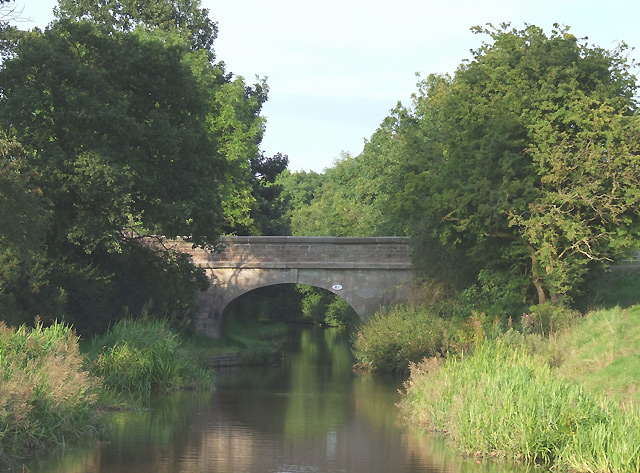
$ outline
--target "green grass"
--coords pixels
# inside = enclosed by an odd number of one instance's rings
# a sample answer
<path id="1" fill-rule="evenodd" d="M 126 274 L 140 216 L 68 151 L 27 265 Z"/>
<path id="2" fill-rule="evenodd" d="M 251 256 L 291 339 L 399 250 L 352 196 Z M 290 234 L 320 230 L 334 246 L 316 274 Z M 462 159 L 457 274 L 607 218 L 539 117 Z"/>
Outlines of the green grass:
<path id="1" fill-rule="evenodd" d="M 624 411 L 613 403 L 592 394 L 576 383 L 570 382 L 556 375 L 550 367 L 523 347 L 514 347 L 501 340 L 483 342 L 477 346 L 473 355 L 462 358 L 450 358 L 441 363 L 427 362 L 414 366 L 401 407 L 410 420 L 429 429 L 447 432 L 462 450 L 470 454 L 502 457 L 534 464 L 542 464 L 581 471 L 623 472 L 640 471 L 640 456 L 633 456 L 640 450 L 640 417 L 637 410 Z"/>
<path id="2" fill-rule="evenodd" d="M 178 333 L 174 331 L 166 321 L 143 318 L 137 320 L 125 319 L 118 322 L 102 336 L 96 337 L 93 341 L 88 355 L 92 371 L 104 380 L 105 389 L 113 393 L 129 395 L 147 395 L 153 391 L 167 391 L 180 388 L 213 388 L 213 375 L 203 365 L 188 357 L 180 349 L 183 342 Z"/>
<path id="3" fill-rule="evenodd" d="M 591 313 L 568 330 L 552 338 L 549 343 L 557 353 L 561 353 L 561 364 L 558 369 L 559 374 L 567 378 L 581 383 L 594 393 L 603 393 L 614 400 L 621 403 L 632 401 L 640 403 L 640 305 L 625 309 L 618 307 L 612 309 L 595 311 Z"/>
<path id="4" fill-rule="evenodd" d="M 23 326 L 13 330 L 0 321 L 0 466 L 12 466 L 21 458 L 49 446 L 64 444 L 68 441 L 94 434 L 102 424 L 102 412 L 105 406 L 137 404 L 153 391 L 164 391 L 182 388 L 200 388 L 209 389 L 213 387 L 213 371 L 192 356 L 194 349 L 185 344 L 182 337 L 165 321 L 146 318 L 121 320 L 106 333 L 83 345 L 90 348 L 86 356 L 80 353 L 78 339 L 70 327 L 57 323 L 45 328 L 38 324 L 33 330 Z"/>
<path id="5" fill-rule="evenodd" d="M 400 406 L 410 421 L 427 429 L 446 432 L 460 448 L 471 454 L 503 457 L 530 463 L 540 463 L 562 470 L 593 472 L 640 472 L 640 397 L 637 392 L 640 381 L 640 305 L 627 309 L 618 308 L 594 312 L 576 321 L 572 325 L 547 339 L 538 334 L 526 335 L 510 330 L 503 337 L 478 343 L 471 354 L 452 356 L 444 360 L 432 358 L 414 365 Z"/>

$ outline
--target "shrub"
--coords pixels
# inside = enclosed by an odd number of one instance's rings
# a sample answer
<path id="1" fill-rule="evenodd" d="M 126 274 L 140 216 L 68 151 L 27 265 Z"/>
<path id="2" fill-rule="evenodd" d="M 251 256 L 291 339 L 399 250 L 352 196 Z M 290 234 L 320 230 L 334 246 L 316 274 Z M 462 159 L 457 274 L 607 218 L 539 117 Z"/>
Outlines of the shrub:
<path id="1" fill-rule="evenodd" d="M 31 451 L 95 433 L 100 422 L 96 411 L 97 393 L 100 388 L 100 380 L 83 369 L 77 338 L 72 330 L 67 326 L 57 323 L 45 328 L 39 322 L 32 330 L 24 326 L 13 330 L 0 321 L 0 464 L 10 464 Z"/>
<path id="2" fill-rule="evenodd" d="M 310 286 L 298 285 L 297 288 L 298 292 L 302 295 L 301 307 L 302 319 L 318 325 L 324 323 L 328 305 L 333 301 L 335 296 L 331 293 L 322 289 Z"/>
<path id="3" fill-rule="evenodd" d="M 474 346 L 486 339 L 493 339 L 503 334 L 502 321 L 500 317 L 488 318 L 484 312 L 480 313 L 472 312 L 472 315 L 465 320 L 458 322 L 455 326 L 455 330 L 451 341 L 450 352 L 462 353 L 473 349 Z"/>
<path id="4" fill-rule="evenodd" d="M 360 319 L 354 310 L 346 301 L 341 298 L 336 296 L 332 302 L 328 305 L 324 321 L 325 324 L 331 327 L 342 327 L 352 329 L 358 325 L 359 325 Z"/>
<path id="5" fill-rule="evenodd" d="M 429 310 L 423 307 L 399 306 L 393 307 L 376 313 L 367 322 L 353 337 L 353 352 L 360 368 L 369 370 L 398 371 L 402 372 L 408 370 L 409 363 L 418 361 L 423 358 L 446 353 L 450 342 L 450 336 L 454 331 L 454 323 L 450 320 L 439 317 Z"/>
<path id="6" fill-rule="evenodd" d="M 580 316 L 579 312 L 560 305 L 548 303 L 530 306 L 528 313 L 523 314 L 521 321 L 523 332 L 537 333 L 544 336 L 548 336 L 568 327 L 576 318 Z"/>

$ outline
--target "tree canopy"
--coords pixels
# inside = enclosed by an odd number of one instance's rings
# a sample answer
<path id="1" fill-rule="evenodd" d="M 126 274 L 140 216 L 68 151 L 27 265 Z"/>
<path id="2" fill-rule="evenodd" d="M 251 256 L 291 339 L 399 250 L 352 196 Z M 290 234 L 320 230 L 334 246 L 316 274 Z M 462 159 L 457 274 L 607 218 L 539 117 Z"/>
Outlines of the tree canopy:
<path id="1" fill-rule="evenodd" d="M 291 222 L 293 234 L 302 235 L 331 236 L 368 236 L 401 235 L 406 234 L 402 224 L 392 213 L 387 212 L 389 201 L 394 192 L 392 186 L 396 184 L 392 177 L 396 171 L 396 147 L 393 136 L 393 128 L 396 118 L 392 116 L 385 121 L 366 144 L 362 153 L 356 157 L 344 152 L 340 159 L 336 160 L 333 167 L 326 170 L 313 193 L 313 197 L 307 205 L 300 205 L 291 210 Z"/>
<path id="2" fill-rule="evenodd" d="M 405 215 L 417 234 L 429 236 L 423 241 L 454 249 L 472 262 L 477 271 L 496 271 L 516 277 L 526 275 L 536 291 L 538 302 L 569 296 L 589 266 L 610 261 L 636 245 L 640 221 L 639 120 L 635 95 L 637 85 L 623 46 L 613 51 L 589 46 L 569 33 L 569 29 L 556 26 L 549 37 L 532 24 L 519 31 L 505 24 L 497 28 L 475 28 L 476 33 L 488 34 L 492 40 L 475 51 L 472 61 L 460 66 L 453 77 L 433 75 L 422 81 L 414 98 L 414 108 L 401 125 L 401 134 L 405 135 L 402 190 L 395 197 L 396 214 Z"/>
<path id="3" fill-rule="evenodd" d="M 640 218 L 640 120 L 637 109 L 637 86 L 626 44 L 610 51 L 591 45 L 571 34 L 569 28 L 556 25 L 549 35 L 532 24 L 518 30 L 506 24 L 475 28 L 473 32 L 489 37 L 452 76 L 434 74 L 420 80 L 411 107 L 396 106 L 356 157 L 346 156 L 327 170 L 309 205 L 292 211 L 292 229 L 300 234 L 349 235 L 411 234 L 416 264 L 426 277 L 440 279 L 459 290 L 482 287 L 494 299 L 498 292 L 510 293 L 514 300 L 560 301 L 572 298 L 588 270 L 606 266 L 638 245 Z"/>
<path id="4" fill-rule="evenodd" d="M 178 32 L 187 42 L 192 50 L 205 50 L 213 57 L 213 43 L 217 36 L 217 24 L 209 18 L 207 9 L 201 8 L 199 0 L 171 0 L 167 1 L 149 0 L 107 0 L 98 2 L 90 0 L 59 0 L 59 6 L 54 10 L 57 17 L 61 19 L 88 20 L 103 27 L 123 32 L 131 32 L 141 26 L 146 29 L 159 29 L 166 32 Z"/>
<path id="5" fill-rule="evenodd" d="M 205 284 L 205 278 L 185 258 L 149 241 L 149 237 L 183 237 L 197 245 L 215 245 L 221 232 L 255 227 L 251 210 L 257 207 L 252 185 L 251 162 L 257 157 L 265 123 L 259 112 L 268 92 L 264 80 L 250 87 L 240 78 L 226 72 L 224 63 L 216 63 L 212 47 L 217 28 L 197 2 L 87 2 L 62 0 L 57 11 L 58 19 L 45 29 L 26 32 L 4 31 L 3 46 L 11 50 L 0 71 L 0 126 L 11 133 L 24 149 L 21 167 L 31 173 L 28 185 L 42 192 L 38 203 L 52 219 L 44 234 L 44 265 L 51 304 L 57 308 L 42 316 L 65 318 L 84 327 L 93 318 L 103 324 L 127 307 L 138 312 L 151 299 L 158 310 L 187 317 L 197 289 Z"/>
<path id="6" fill-rule="evenodd" d="M 24 167 L 25 152 L 15 139 L 3 133 L 0 137 L 0 305 L 3 309 L 3 319 L 15 323 L 20 323 L 26 311 L 33 308 L 33 302 L 29 297 L 30 293 L 38 292 L 43 281 L 43 272 L 42 261 L 44 253 L 43 246 L 46 231 L 50 224 L 50 212 L 41 204 L 42 193 L 33 183 L 35 175 Z"/>

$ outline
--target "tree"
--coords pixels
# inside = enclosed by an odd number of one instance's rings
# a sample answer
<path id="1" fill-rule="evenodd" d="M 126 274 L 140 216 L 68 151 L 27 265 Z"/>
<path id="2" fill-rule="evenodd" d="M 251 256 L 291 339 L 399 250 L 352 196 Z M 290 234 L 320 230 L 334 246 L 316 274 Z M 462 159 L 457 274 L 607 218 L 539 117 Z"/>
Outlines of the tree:
<path id="1" fill-rule="evenodd" d="M 22 11 L 17 9 L 15 6 L 10 6 L 11 0 L 0 0 L 0 62 L 1 62 L 11 57 L 12 52 L 20 32 L 9 24 L 11 20 L 20 20 Z"/>
<path id="2" fill-rule="evenodd" d="M 330 168 L 326 170 L 321 186 L 317 188 L 312 199 L 308 205 L 300 207 L 293 211 L 291 219 L 293 232 L 298 235 L 334 236 L 377 236 L 394 234 L 396 229 L 385 213 L 389 192 L 386 176 L 391 170 L 392 162 L 391 155 L 377 152 L 376 144 L 368 143 L 361 155 L 354 157 L 346 153 Z M 374 141 L 382 130 L 374 136 Z"/>
<path id="3" fill-rule="evenodd" d="M 277 182 L 278 176 L 286 170 L 289 162 L 288 156 L 277 153 L 273 157 L 268 157 L 261 153 L 258 157 L 252 158 L 250 162 L 252 177 L 251 181 L 253 190 L 252 194 L 256 202 L 252 211 L 253 219 L 260 234 L 265 235 L 287 235 L 290 230 L 286 218 L 286 204 L 282 196 L 283 186 Z"/>
<path id="4" fill-rule="evenodd" d="M 157 29 L 167 32 L 179 32 L 189 45 L 192 50 L 205 50 L 213 58 L 213 43 L 217 36 L 217 24 L 208 17 L 208 10 L 201 8 L 199 0 L 172 0 L 168 1 L 148 0 L 106 0 L 98 2 L 90 0 L 59 0 L 59 5 L 55 10 L 56 16 L 61 19 L 82 20 L 88 20 L 103 27 L 123 32 L 131 32 L 140 26 L 148 30 Z"/>
<path id="5" fill-rule="evenodd" d="M 24 151 L 18 142 L 3 132 L 0 136 L 0 296 L 1 318 L 17 324 L 22 323 L 26 317 L 25 313 L 34 306 L 35 295 L 43 284 L 44 270 L 42 266 L 45 233 L 50 222 L 49 213 L 46 209 L 39 189 L 33 185 L 33 174 L 28 172 L 23 165 Z"/>
<path id="6" fill-rule="evenodd" d="M 292 232 L 297 235 L 352 236 L 366 236 L 405 235 L 407 231 L 404 219 L 397 219 L 390 206 L 400 178 L 399 173 L 405 171 L 399 165 L 404 149 L 401 145 L 402 137 L 397 131 L 404 110 L 399 106 L 392 111 L 392 115 L 386 118 L 365 145 L 362 153 L 355 157 L 345 152 L 334 162 L 334 166 L 325 170 L 318 185 L 313 189 L 312 198 L 305 200 L 299 198 L 291 211 Z M 307 176 L 297 175 L 301 178 Z"/>
<path id="7" fill-rule="evenodd" d="M 186 44 L 191 52 L 183 57 L 184 64 L 189 64 L 200 86 L 200 100 L 208 106 L 207 122 L 211 133 L 216 137 L 219 154 L 226 160 L 226 171 L 221 177 L 218 189 L 221 196 L 224 219 L 223 232 L 229 234 L 236 233 L 243 234 L 256 232 L 256 228 L 251 211 L 256 205 L 256 199 L 252 192 L 252 177 L 249 160 L 260 155 L 259 146 L 264 132 L 265 122 L 260 113 L 263 104 L 267 98 L 268 89 L 265 79 L 248 86 L 242 77 L 235 77 L 226 71 L 224 62 L 215 62 L 213 43 L 217 35 L 217 24 L 208 18 L 208 10 L 200 7 L 200 0 L 143 0 L 108 0 L 101 2 L 82 0 L 60 0 L 56 14 L 59 18 L 77 21 L 89 20 L 108 35 L 112 32 L 127 33 L 144 31 L 148 35 L 169 43 Z"/>
<path id="8" fill-rule="evenodd" d="M 22 144 L 33 154 L 28 166 L 38 173 L 38 184 L 54 204 L 57 229 L 54 241 L 80 245 L 88 252 L 100 245 L 117 251 L 122 240 L 135 238 L 131 227 L 142 228 L 153 234 L 171 237 L 185 234 L 198 244 L 213 243 L 220 233 L 221 213 L 218 186 L 224 175 L 225 164 L 217 149 L 215 139 L 207 127 L 208 109 L 201 99 L 200 87 L 189 66 L 182 61 L 184 52 L 179 45 L 169 45 L 156 38 L 135 34 L 106 35 L 91 24 L 61 21 L 42 34 L 34 32 L 20 41 L 17 58 L 8 62 L 0 73 L 2 78 L 0 119 L 6 127 L 13 128 Z"/>
<path id="9" fill-rule="evenodd" d="M 505 278 L 527 276 L 540 303 L 568 297 L 590 265 L 611 261 L 637 242 L 640 204 L 638 162 L 640 143 L 635 98 L 636 84 L 624 53 L 625 45 L 612 52 L 585 45 L 564 28 L 556 27 L 548 38 L 541 29 L 531 25 L 520 31 L 506 26 L 475 29 L 476 33 L 488 34 L 493 41 L 476 50 L 471 61 L 460 66 L 453 77 L 432 75 L 421 83 L 413 108 L 398 126 L 404 136 L 403 189 L 395 198 L 396 214 L 409 216 L 409 223 L 429 239 L 470 260 L 470 267 L 475 273 Z"/>
<path id="10" fill-rule="evenodd" d="M 45 316 L 69 319 L 80 330 L 100 328 L 127 311 L 140 312 L 151 300 L 157 314 L 189 318 L 197 290 L 206 285 L 206 277 L 184 257 L 163 246 L 160 237 L 182 237 L 200 246 L 214 246 L 221 232 L 255 229 L 251 210 L 258 207 L 252 189 L 251 158 L 257 157 L 265 123 L 259 112 L 268 92 L 264 80 L 251 86 L 226 71 L 224 63 L 216 62 L 212 45 L 218 29 L 197 0 L 106 1 L 62 0 L 56 12 L 58 19 L 44 31 L 23 32 L 7 28 L 2 31 L 4 63 L 0 72 L 0 123 L 18 137 L 25 149 L 25 168 L 33 173 L 32 185 L 40 189 L 53 221 L 45 232 L 46 264 L 51 305 Z"/>
<path id="11" fill-rule="evenodd" d="M 96 329 L 109 323 L 109 318 L 124 315 L 123 306 L 128 303 L 131 310 L 139 310 L 151 298 L 159 311 L 171 315 L 189 316 L 183 309 L 195 300 L 195 291 L 205 283 L 199 273 L 180 256 L 145 243 L 145 235 L 184 236 L 199 245 L 214 244 L 222 231 L 223 219 L 220 191 L 227 167 L 208 119 L 211 113 L 198 77 L 193 73 L 189 47 L 178 40 L 171 42 L 142 30 L 131 33 L 107 33 L 88 22 L 61 20 L 42 33 L 34 31 L 21 37 L 14 58 L 5 63 L 1 76 L 0 123 L 13 130 L 26 150 L 25 167 L 33 173 L 32 181 L 50 204 L 53 224 L 45 231 L 50 292 L 58 307 L 43 316 L 65 317 L 81 330 L 92 324 Z M 163 280 L 161 276 L 173 274 L 172 280 Z M 173 292 L 176 297 L 171 300 L 166 296 Z"/>

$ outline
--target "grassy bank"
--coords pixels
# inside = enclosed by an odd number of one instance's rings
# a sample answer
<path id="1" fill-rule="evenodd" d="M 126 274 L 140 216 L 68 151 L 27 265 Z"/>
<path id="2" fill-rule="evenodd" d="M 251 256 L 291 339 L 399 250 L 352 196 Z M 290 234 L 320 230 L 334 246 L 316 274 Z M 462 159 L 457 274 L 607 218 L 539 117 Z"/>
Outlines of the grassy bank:
<path id="1" fill-rule="evenodd" d="M 55 324 L 45 329 L 39 324 L 33 329 L 24 328 L 12 329 L 0 322 L 0 466 L 11 466 L 19 458 L 52 445 L 61 445 L 71 440 L 93 435 L 100 426 L 98 396 L 102 388 L 102 381 L 84 367 L 85 361 L 79 351 L 77 338 L 71 329 L 61 324 Z"/>
<path id="2" fill-rule="evenodd" d="M 241 320 L 230 318 L 226 325 L 225 337 L 218 339 L 213 339 L 203 334 L 196 333 L 186 338 L 185 348 L 189 357 L 205 364 L 210 364 L 211 360 L 218 356 L 229 355 L 237 356 L 242 364 L 253 365 L 260 365 L 270 362 L 274 352 L 282 348 L 287 332 L 287 326 L 284 322 L 263 323 L 254 319 Z"/>
<path id="3" fill-rule="evenodd" d="M 0 321 L 0 468 L 14 466 L 20 459 L 50 447 L 65 444 L 76 439 L 91 437 L 108 425 L 108 418 L 103 414 L 114 406 L 133 406 L 154 392 L 186 388 L 212 389 L 214 373 L 190 354 L 194 351 L 167 322 L 144 318 L 137 320 L 121 320 L 106 333 L 82 345 L 89 348 L 86 354 L 80 353 L 79 340 L 71 328 L 62 324 L 55 324 L 49 327 L 38 325 L 32 329 L 26 327 L 10 328 Z"/>
<path id="4" fill-rule="evenodd" d="M 89 365 L 93 373 L 103 379 L 103 391 L 110 397 L 124 395 L 128 397 L 145 396 L 154 391 L 167 391 L 184 388 L 212 389 L 213 385 L 213 373 L 205 368 L 205 365 L 187 355 L 183 338 L 165 321 L 142 318 L 137 320 L 124 319 L 118 322 L 106 333 L 92 340 L 88 355 Z"/>
<path id="5" fill-rule="evenodd" d="M 638 362 L 640 350 L 640 305 L 625 310 L 618 308 L 593 312 L 547 338 L 537 335 L 509 330 L 502 336 L 480 341 L 471 354 L 429 359 L 413 365 L 401 407 L 408 419 L 423 428 L 445 432 L 465 452 L 476 455 L 505 457 L 530 463 L 540 463 L 566 470 L 590 472 L 640 472 L 640 373 Z"/>

